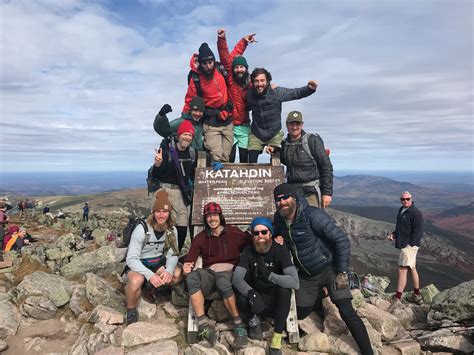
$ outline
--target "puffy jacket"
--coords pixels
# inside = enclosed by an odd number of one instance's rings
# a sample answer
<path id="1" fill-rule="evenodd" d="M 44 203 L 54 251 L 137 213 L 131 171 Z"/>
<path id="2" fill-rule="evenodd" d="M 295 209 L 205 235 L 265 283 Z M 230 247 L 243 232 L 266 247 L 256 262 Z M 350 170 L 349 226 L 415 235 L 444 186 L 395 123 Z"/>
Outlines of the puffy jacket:
<path id="1" fill-rule="evenodd" d="M 271 85 L 269 84 L 262 95 L 257 95 L 253 88 L 247 89 L 247 109 L 252 111 L 252 115 L 251 132 L 259 139 L 265 142 L 269 140 L 282 130 L 281 118 L 282 102 L 297 100 L 308 96 L 314 93 L 307 85 L 303 87 L 291 89 L 282 87 L 271 88 Z"/>
<path id="2" fill-rule="evenodd" d="M 399 249 L 405 248 L 407 245 L 414 246 L 420 246 L 423 233 L 423 215 L 415 206 L 413 202 L 412 204 L 406 211 L 402 213 L 403 207 L 400 208 L 398 212 L 395 232 L 394 232 L 396 240 L 395 241 L 395 247 Z"/>
<path id="3" fill-rule="evenodd" d="M 286 244 L 292 253 L 294 262 L 302 276 L 311 276 L 316 274 L 329 265 L 333 263 L 338 272 L 347 272 L 349 267 L 350 249 L 350 243 L 347 236 L 342 229 L 335 225 L 332 219 L 324 210 L 309 205 L 302 197 L 301 201 L 297 201 L 297 209 L 294 221 L 288 226 L 285 220 L 277 211 L 274 216 L 275 231 L 274 236 L 281 235 L 284 239 Z"/>
<path id="4" fill-rule="evenodd" d="M 230 55 L 227 43 L 225 38 L 218 37 L 217 44 L 218 51 L 221 62 L 228 74 L 226 78 L 230 98 L 233 104 L 233 121 L 234 125 L 250 124 L 249 114 L 246 105 L 246 91 L 249 86 L 249 81 L 244 84 L 243 86 L 234 81 L 232 66 L 232 62 L 235 57 L 243 54 L 247 46 L 247 40 L 242 39 L 238 42 Z"/>
<path id="5" fill-rule="evenodd" d="M 191 146 L 197 151 L 203 151 L 204 149 L 203 143 L 204 139 L 201 119 L 200 121 L 196 121 L 187 113 L 183 113 L 181 117 L 177 118 L 166 124 L 168 120 L 166 116 L 161 116 L 158 114 L 156 115 L 153 126 L 156 133 L 165 138 L 166 138 L 166 132 L 163 131 L 163 127 L 169 126 L 172 134 L 176 134 L 179 126 L 185 119 L 191 122 L 194 128 L 195 133 L 194 134 Z"/>
<path id="6" fill-rule="evenodd" d="M 289 135 L 282 143 L 281 152 L 281 163 L 287 166 L 287 182 L 293 184 L 300 184 L 314 181 L 320 179 L 320 184 L 321 194 L 332 196 L 333 190 L 333 168 L 329 157 L 326 153 L 323 140 L 318 134 L 310 134 L 308 140 L 309 147 L 317 167 L 316 168 L 312 158 L 306 152 L 302 144 L 303 136 L 307 134 L 305 131 L 302 131 L 302 135 L 299 139 L 292 141 Z"/>

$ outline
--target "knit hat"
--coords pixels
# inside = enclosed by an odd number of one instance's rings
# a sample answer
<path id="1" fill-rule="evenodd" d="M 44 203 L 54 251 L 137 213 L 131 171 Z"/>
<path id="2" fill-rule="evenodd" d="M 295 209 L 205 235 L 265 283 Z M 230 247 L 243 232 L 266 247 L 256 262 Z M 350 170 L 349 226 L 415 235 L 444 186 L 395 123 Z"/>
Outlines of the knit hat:
<path id="1" fill-rule="evenodd" d="M 291 111 L 288 115 L 286 121 L 286 123 L 294 122 L 298 122 L 303 123 L 303 117 L 301 112 L 297 111 Z"/>
<path id="2" fill-rule="evenodd" d="M 204 206 L 203 212 L 203 216 L 207 216 L 208 214 L 215 213 L 222 214 L 222 210 L 220 205 L 218 203 L 214 202 L 210 202 Z"/>
<path id="3" fill-rule="evenodd" d="M 158 190 L 155 195 L 155 199 L 153 205 L 152 212 L 162 209 L 166 210 L 171 211 L 172 207 L 172 203 L 169 199 L 168 194 L 165 190 Z"/>
<path id="4" fill-rule="evenodd" d="M 191 122 L 188 120 L 183 120 L 183 121 L 179 126 L 177 132 L 177 137 L 186 132 L 190 133 L 194 136 L 195 131 L 193 126 Z"/>
<path id="5" fill-rule="evenodd" d="M 233 68 L 238 65 L 242 65 L 248 69 L 248 64 L 244 56 L 238 56 L 234 58 L 232 62 L 232 68 Z"/>
<path id="6" fill-rule="evenodd" d="M 8 230 L 8 233 L 11 234 L 12 234 L 19 231 L 21 229 L 17 226 L 13 225 L 14 226 L 10 226 Z"/>
<path id="7" fill-rule="evenodd" d="M 272 222 L 269 218 L 265 217 L 258 217 L 254 218 L 250 225 L 252 232 L 256 226 L 259 225 L 263 225 L 267 227 L 272 235 L 273 235 L 273 226 Z"/>
<path id="8" fill-rule="evenodd" d="M 202 112 L 204 112 L 205 108 L 205 103 L 203 99 L 199 96 L 195 96 L 191 101 L 189 111 L 194 110 L 198 110 Z"/>
<path id="9" fill-rule="evenodd" d="M 20 227 L 18 231 L 19 232 L 26 232 L 27 231 L 26 228 L 22 227 Z"/>
<path id="10" fill-rule="evenodd" d="M 209 47 L 207 43 L 202 43 L 200 47 L 199 48 L 198 61 L 199 63 L 203 63 L 204 61 L 211 60 L 215 61 L 215 57 L 213 53 Z"/>
<path id="11" fill-rule="evenodd" d="M 277 198 L 275 197 L 283 195 L 287 194 L 294 198 L 297 196 L 295 188 L 290 184 L 286 183 L 283 183 L 275 187 L 274 192 L 274 198 Z"/>

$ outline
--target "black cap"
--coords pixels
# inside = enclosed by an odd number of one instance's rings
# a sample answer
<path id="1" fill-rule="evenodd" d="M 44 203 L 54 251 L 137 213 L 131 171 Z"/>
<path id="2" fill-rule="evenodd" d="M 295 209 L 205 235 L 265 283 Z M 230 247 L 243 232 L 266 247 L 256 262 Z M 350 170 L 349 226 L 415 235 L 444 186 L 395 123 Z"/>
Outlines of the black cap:
<path id="1" fill-rule="evenodd" d="M 208 60 L 212 60 L 215 61 L 215 57 L 212 51 L 209 47 L 207 43 L 202 43 L 200 47 L 199 46 L 198 62 L 201 63 L 202 63 Z"/>
<path id="2" fill-rule="evenodd" d="M 275 187 L 273 194 L 274 194 L 274 198 L 278 196 L 284 195 L 287 194 L 296 199 L 297 196 L 295 188 L 290 184 L 286 183 L 283 183 Z"/>

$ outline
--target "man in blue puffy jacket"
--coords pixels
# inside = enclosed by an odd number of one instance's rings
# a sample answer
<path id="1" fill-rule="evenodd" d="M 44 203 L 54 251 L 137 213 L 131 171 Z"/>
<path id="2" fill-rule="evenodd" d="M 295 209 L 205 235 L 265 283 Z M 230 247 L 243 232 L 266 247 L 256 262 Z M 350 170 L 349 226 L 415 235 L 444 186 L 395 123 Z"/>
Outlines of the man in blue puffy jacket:
<path id="1" fill-rule="evenodd" d="M 350 250 L 350 243 L 347 236 L 341 228 L 337 227 L 332 219 L 324 210 L 309 205 L 303 197 L 298 197 L 294 187 L 286 182 L 277 186 L 274 190 L 274 197 L 277 211 L 274 216 L 275 236 L 281 236 L 285 243 L 292 253 L 294 263 L 297 268 L 300 281 L 300 287 L 296 292 L 296 299 L 298 319 L 305 319 L 322 300 L 323 296 L 323 288 L 327 289 L 332 302 L 336 305 L 342 318 L 346 324 L 363 355 L 373 354 L 373 352 L 365 325 L 355 311 L 351 302 L 352 297 L 347 273 L 349 268 Z"/>

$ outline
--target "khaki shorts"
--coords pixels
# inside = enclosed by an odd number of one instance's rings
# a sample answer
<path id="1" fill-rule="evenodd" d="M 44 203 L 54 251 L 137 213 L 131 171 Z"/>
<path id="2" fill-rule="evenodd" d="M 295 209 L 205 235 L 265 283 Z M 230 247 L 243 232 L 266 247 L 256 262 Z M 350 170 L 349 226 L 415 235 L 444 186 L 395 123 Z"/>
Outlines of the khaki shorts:
<path id="1" fill-rule="evenodd" d="M 280 147 L 282 141 L 284 137 L 283 131 L 279 131 L 274 137 L 267 141 L 263 141 L 258 138 L 251 132 L 250 133 L 248 143 L 248 150 L 251 150 L 262 151 L 265 145 L 266 146 L 267 145 Z"/>
<path id="2" fill-rule="evenodd" d="M 166 191 L 170 200 L 172 204 L 172 209 L 171 214 L 177 226 L 188 226 L 189 220 L 189 215 L 190 207 L 188 207 L 184 204 L 180 189 L 176 186 L 178 188 L 172 188 L 162 187 L 156 191 L 162 190 Z M 155 192 L 152 199 L 154 202 L 154 195 L 157 193 Z"/>
<path id="3" fill-rule="evenodd" d="M 411 268 L 415 268 L 416 264 L 416 258 L 419 247 L 417 246 L 408 246 L 406 247 L 401 249 L 398 264 L 400 266 L 408 266 Z"/>

